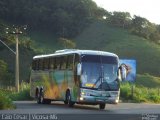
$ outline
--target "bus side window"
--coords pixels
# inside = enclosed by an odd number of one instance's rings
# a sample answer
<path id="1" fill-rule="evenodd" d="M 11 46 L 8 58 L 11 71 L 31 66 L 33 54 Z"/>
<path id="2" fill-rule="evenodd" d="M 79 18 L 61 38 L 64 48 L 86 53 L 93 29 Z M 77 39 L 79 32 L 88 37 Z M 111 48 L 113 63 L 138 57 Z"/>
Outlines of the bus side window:
<path id="1" fill-rule="evenodd" d="M 64 57 L 61 57 L 61 70 L 65 70 L 66 68 L 66 61 L 67 57 L 66 56 L 62 56 Z"/>
<path id="2" fill-rule="evenodd" d="M 54 59 L 54 70 L 58 69 L 58 58 L 56 56 Z"/>
<path id="3" fill-rule="evenodd" d="M 36 60 L 33 60 L 32 63 L 32 70 L 36 70 Z"/>
<path id="4" fill-rule="evenodd" d="M 73 55 L 69 55 L 67 58 L 67 69 L 68 69 L 72 70 L 73 68 Z"/>
<path id="5" fill-rule="evenodd" d="M 41 71 L 42 70 L 45 70 L 45 58 L 43 58 L 42 67 Z"/>
<path id="6" fill-rule="evenodd" d="M 56 58 L 57 57 L 53 58 L 52 62 L 53 60 L 53 68 L 54 70 L 57 69 L 56 62 Z"/>
<path id="7" fill-rule="evenodd" d="M 36 64 L 36 70 L 39 70 L 39 67 L 40 59 L 35 60 L 37 61 Z"/>
<path id="8" fill-rule="evenodd" d="M 44 63 L 43 67 L 44 65 L 44 70 L 48 70 L 48 65 L 49 67 L 48 63 L 49 65 L 49 58 L 45 58 L 43 63 Z"/>
<path id="9" fill-rule="evenodd" d="M 49 68 L 53 70 L 54 68 L 54 62 L 55 58 L 49 58 L 50 60 L 49 64 Z"/>
<path id="10" fill-rule="evenodd" d="M 39 59 L 39 70 L 43 70 L 43 59 Z"/>
<path id="11" fill-rule="evenodd" d="M 61 62 L 61 57 L 57 57 L 56 62 L 57 69 L 60 70 L 61 68 L 60 64 Z"/>
<path id="12" fill-rule="evenodd" d="M 48 68 L 50 71 L 51 67 L 51 58 L 48 58 Z"/>

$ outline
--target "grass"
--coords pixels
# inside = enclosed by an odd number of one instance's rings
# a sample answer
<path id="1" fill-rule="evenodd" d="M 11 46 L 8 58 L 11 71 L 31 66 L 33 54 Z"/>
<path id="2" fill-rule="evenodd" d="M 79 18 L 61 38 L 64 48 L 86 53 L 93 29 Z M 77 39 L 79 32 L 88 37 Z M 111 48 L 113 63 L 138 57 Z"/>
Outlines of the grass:
<path id="1" fill-rule="evenodd" d="M 121 92 L 120 96 L 123 102 L 124 100 L 124 102 L 128 101 L 142 103 L 140 102 L 151 103 L 160 103 L 160 88 L 149 88 L 141 86 L 134 84 L 126 83 L 122 83 L 121 86 Z"/>
<path id="2" fill-rule="evenodd" d="M 140 102 L 151 103 L 160 103 L 160 79 L 159 77 L 155 77 L 151 75 L 147 74 L 143 74 L 143 75 L 138 74 L 135 83 L 131 84 L 127 82 L 122 82 L 121 87 L 121 92 L 120 96 L 122 100 L 122 101 L 126 102 L 130 101 L 128 102 L 135 102 L 142 103 Z"/>
<path id="3" fill-rule="evenodd" d="M 31 98 L 29 93 L 30 89 L 25 89 L 19 92 L 20 93 L 14 92 L 13 92 L 8 96 L 10 97 L 12 101 L 19 101 L 32 100 L 32 98 Z"/>
<path id="4" fill-rule="evenodd" d="M 14 109 L 15 107 L 12 101 L 7 94 L 4 93 L 4 90 L 0 90 L 0 110 L 5 109 Z"/>
<path id="5" fill-rule="evenodd" d="M 15 107 L 12 101 L 19 101 L 28 100 L 32 100 L 32 97 L 31 99 L 29 92 L 30 94 L 30 85 L 26 83 L 22 83 L 20 86 L 20 91 L 19 93 L 15 92 L 15 88 L 9 89 L 11 90 L 4 89 L 0 89 L 0 109 L 14 109 Z"/>
<path id="6" fill-rule="evenodd" d="M 32 98 L 30 96 L 30 84 L 26 83 L 24 83 L 22 82 L 20 86 L 20 90 L 19 93 L 15 92 L 16 91 L 11 91 L 11 93 L 8 93 L 8 94 L 12 101 L 19 101 L 28 100 L 32 100 Z"/>
<path id="7" fill-rule="evenodd" d="M 139 87 L 144 86 L 142 87 L 153 88 L 160 88 L 160 77 L 156 77 L 148 74 L 142 74 L 144 75 L 137 74 L 137 78 L 135 84 L 139 86 Z"/>

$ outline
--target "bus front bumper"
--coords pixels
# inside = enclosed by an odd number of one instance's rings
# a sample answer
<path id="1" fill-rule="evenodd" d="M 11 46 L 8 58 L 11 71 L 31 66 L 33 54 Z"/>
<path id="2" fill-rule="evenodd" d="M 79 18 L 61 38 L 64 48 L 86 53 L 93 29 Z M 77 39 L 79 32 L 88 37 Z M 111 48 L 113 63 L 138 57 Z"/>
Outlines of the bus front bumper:
<path id="1" fill-rule="evenodd" d="M 85 89 L 81 88 L 80 96 L 78 100 L 76 100 L 80 103 L 93 103 L 97 104 L 102 103 L 112 103 L 117 104 L 119 101 L 119 97 L 120 93 L 119 89 L 118 91 L 102 91 L 89 89 Z"/>
<path id="2" fill-rule="evenodd" d="M 88 103 L 93 104 L 91 103 L 95 104 L 93 103 L 97 104 L 104 103 L 117 104 L 119 101 L 119 97 L 100 97 L 86 96 L 81 96 L 79 99 L 79 103 L 83 103 L 81 104 L 85 103 L 83 104 Z"/>

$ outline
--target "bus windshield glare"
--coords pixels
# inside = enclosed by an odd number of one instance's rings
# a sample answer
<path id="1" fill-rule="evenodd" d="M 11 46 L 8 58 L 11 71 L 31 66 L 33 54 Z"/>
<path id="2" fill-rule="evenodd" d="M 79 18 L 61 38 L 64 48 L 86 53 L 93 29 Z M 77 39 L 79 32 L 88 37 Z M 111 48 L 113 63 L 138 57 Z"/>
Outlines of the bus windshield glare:
<path id="1" fill-rule="evenodd" d="M 82 87 L 87 88 L 97 89 L 110 90 L 118 90 L 118 84 L 116 80 L 117 78 L 118 63 L 118 59 L 116 57 L 110 56 L 91 55 L 90 55 L 84 55 L 81 57 L 82 67 L 81 84 Z"/>

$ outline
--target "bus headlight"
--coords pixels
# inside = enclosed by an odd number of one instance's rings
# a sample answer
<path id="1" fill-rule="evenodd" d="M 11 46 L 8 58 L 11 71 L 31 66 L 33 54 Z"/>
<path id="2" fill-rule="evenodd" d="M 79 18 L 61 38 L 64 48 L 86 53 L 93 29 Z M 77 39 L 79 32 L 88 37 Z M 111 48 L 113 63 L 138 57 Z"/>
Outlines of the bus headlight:
<path id="1" fill-rule="evenodd" d="M 116 98 L 115 103 L 118 103 L 120 101 L 117 99 Z"/>
<path id="2" fill-rule="evenodd" d="M 83 101 L 85 99 L 82 97 L 80 97 L 80 100 Z"/>

